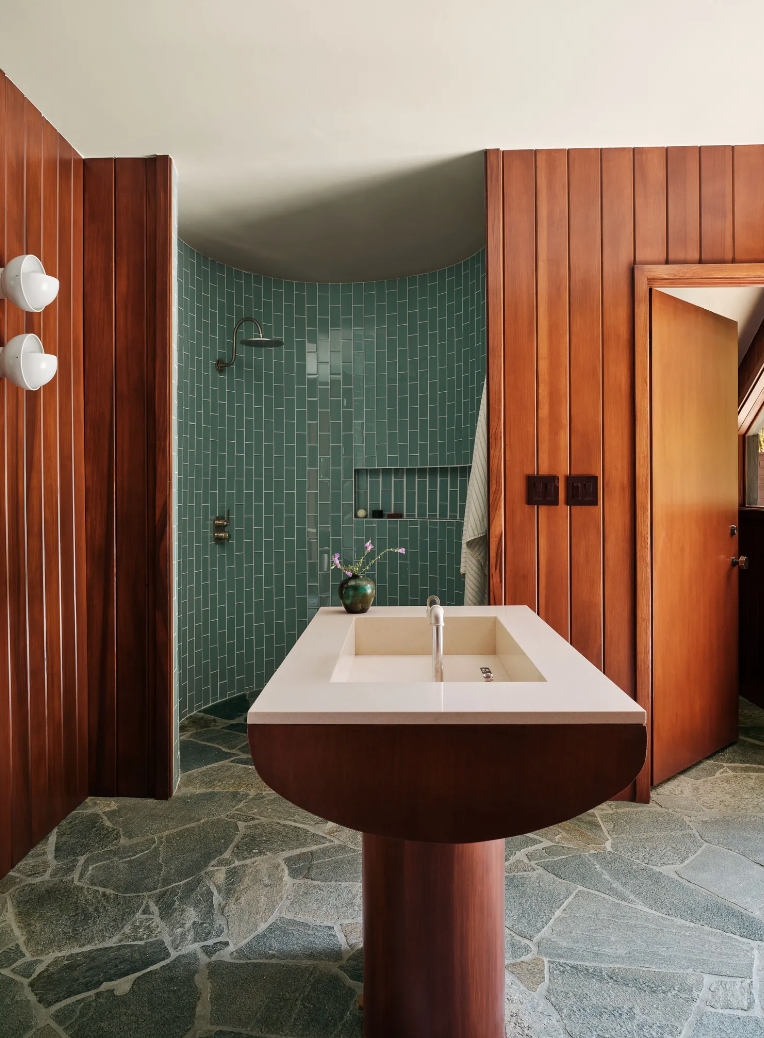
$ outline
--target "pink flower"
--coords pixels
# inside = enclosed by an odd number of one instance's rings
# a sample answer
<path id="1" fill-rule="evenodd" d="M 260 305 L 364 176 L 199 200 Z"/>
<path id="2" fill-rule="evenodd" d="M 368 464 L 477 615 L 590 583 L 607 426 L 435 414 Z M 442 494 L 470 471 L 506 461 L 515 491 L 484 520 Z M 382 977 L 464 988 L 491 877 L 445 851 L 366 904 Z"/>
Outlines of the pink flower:
<path id="1" fill-rule="evenodd" d="M 352 576 L 352 572 L 350 571 L 345 571 L 345 575 L 348 577 L 350 577 Z"/>
<path id="2" fill-rule="evenodd" d="M 403 554 L 405 554 L 406 550 L 406 549 L 402 547 L 400 548 L 395 549 L 398 553 Z"/>
<path id="3" fill-rule="evenodd" d="M 372 550 L 374 546 L 373 545 L 371 541 L 367 542 L 366 541 L 365 548 L 367 552 L 368 552 Z"/>
<path id="4" fill-rule="evenodd" d="M 333 557 L 333 559 L 334 563 L 339 563 L 340 558 L 339 553 L 335 553 Z"/>

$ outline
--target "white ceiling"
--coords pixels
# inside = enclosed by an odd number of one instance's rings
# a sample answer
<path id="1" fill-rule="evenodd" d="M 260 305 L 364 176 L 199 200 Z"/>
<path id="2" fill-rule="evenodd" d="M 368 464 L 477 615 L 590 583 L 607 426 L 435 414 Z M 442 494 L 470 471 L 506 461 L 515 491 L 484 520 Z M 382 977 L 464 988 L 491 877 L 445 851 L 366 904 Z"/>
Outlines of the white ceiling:
<path id="1" fill-rule="evenodd" d="M 747 351 L 756 332 L 764 319 L 764 287 L 753 286 L 749 287 L 689 288 L 667 288 L 659 290 L 695 305 L 733 320 L 738 323 L 739 363 Z"/>
<path id="2" fill-rule="evenodd" d="M 759 0 L 524 0 L 268 0 L 31 0 L 4 0 L 0 17 L 0 66 L 85 156 L 171 153 L 180 173 L 180 233 L 191 244 L 221 259 L 259 272 L 309 279 L 366 279 L 433 269 L 468 255 L 482 245 L 482 149 L 487 148 L 764 142 L 760 47 L 764 32 L 764 4 Z"/>

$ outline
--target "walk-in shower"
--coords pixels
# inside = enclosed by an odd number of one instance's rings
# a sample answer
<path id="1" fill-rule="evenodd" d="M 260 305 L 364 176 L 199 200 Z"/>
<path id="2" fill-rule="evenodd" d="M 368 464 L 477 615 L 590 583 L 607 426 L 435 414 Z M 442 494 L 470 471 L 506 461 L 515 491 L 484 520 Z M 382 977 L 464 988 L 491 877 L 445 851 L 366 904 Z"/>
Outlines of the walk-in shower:
<path id="1" fill-rule="evenodd" d="M 217 371 L 222 373 L 226 368 L 234 365 L 237 353 L 237 334 L 241 325 L 248 322 L 255 325 L 259 333 L 258 337 L 245 338 L 241 340 L 241 345 L 264 348 L 273 348 L 283 346 L 283 339 L 265 337 L 262 326 L 258 320 L 252 317 L 243 317 L 235 324 L 233 334 L 232 355 L 230 360 L 220 357 L 216 360 L 215 365 Z"/>

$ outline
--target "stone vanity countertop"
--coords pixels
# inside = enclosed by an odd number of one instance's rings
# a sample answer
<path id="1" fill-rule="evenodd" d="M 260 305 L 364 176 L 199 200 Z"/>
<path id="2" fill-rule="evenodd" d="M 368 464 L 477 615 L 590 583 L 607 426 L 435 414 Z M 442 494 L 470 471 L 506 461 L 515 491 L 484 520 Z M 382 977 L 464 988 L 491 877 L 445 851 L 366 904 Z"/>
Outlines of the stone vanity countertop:
<path id="1" fill-rule="evenodd" d="M 249 710 L 248 724 L 541 724 L 646 723 L 644 710 L 526 606 L 445 607 L 445 637 L 447 654 L 450 617 L 495 617 L 542 676 L 542 680 L 481 682 L 363 681 L 331 680 L 338 662 L 348 645 L 357 618 L 338 607 L 321 608 Z M 425 606 L 411 607 L 374 607 L 367 617 L 426 618 Z"/>

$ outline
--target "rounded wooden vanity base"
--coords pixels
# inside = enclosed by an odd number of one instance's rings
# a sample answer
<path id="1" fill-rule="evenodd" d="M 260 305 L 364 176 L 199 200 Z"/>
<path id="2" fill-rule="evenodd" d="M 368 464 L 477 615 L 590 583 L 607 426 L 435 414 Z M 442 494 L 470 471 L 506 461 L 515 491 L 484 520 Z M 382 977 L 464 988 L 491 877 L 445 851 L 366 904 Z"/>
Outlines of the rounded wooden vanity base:
<path id="1" fill-rule="evenodd" d="M 364 1038 L 504 1038 L 504 840 L 475 843 L 426 843 L 363 834 L 364 996 Z"/>

